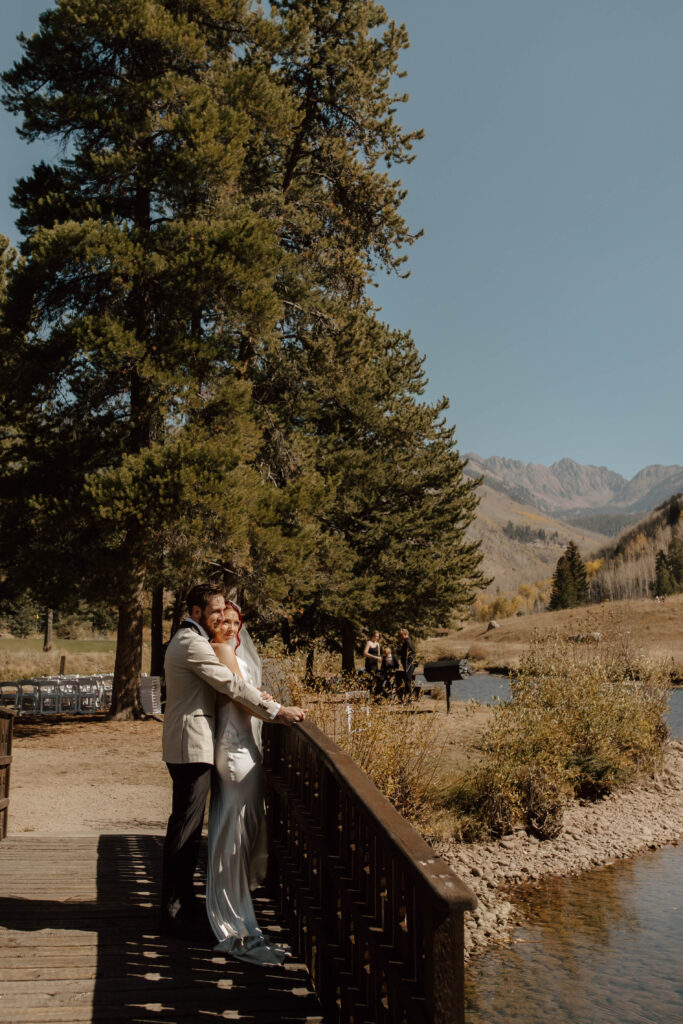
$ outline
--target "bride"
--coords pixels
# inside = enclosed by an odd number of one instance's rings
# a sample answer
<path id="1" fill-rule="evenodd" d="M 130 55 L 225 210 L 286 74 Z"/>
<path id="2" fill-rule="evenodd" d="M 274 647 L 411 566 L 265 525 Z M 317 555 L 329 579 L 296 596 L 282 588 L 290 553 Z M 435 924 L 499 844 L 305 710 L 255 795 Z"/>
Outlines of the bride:
<path id="1" fill-rule="evenodd" d="M 218 695 L 216 703 L 215 768 L 212 782 L 208 831 L 207 910 L 212 929 L 219 941 L 215 948 L 247 962 L 267 965 L 283 963 L 286 954 L 281 948 L 267 942 L 256 921 L 251 892 L 265 877 L 267 854 L 263 771 L 261 763 L 261 722 L 229 698 Z M 261 689 L 261 661 L 243 621 L 239 606 L 227 601 L 224 619 L 213 641 L 214 650 L 218 658 L 237 675 Z"/>

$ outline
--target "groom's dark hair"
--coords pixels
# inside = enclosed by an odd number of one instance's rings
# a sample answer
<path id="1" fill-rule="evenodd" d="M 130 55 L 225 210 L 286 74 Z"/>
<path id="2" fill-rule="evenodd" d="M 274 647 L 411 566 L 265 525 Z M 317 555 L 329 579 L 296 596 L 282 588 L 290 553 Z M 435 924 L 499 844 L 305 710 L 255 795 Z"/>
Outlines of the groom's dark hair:
<path id="1" fill-rule="evenodd" d="M 224 591 L 221 586 L 212 584 L 197 584 L 187 593 L 186 600 L 188 611 L 191 615 L 194 607 L 197 606 L 204 610 L 210 599 L 216 596 L 224 596 Z"/>

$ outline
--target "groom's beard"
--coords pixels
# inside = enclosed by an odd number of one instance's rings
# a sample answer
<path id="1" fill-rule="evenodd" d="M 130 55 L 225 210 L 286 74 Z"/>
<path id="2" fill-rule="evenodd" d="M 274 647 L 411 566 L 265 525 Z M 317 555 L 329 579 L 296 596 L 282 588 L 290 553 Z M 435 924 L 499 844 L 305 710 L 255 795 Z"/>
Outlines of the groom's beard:
<path id="1" fill-rule="evenodd" d="M 207 633 L 210 639 L 211 640 L 215 639 L 216 632 L 211 626 L 204 616 L 201 617 L 200 623 Z"/>

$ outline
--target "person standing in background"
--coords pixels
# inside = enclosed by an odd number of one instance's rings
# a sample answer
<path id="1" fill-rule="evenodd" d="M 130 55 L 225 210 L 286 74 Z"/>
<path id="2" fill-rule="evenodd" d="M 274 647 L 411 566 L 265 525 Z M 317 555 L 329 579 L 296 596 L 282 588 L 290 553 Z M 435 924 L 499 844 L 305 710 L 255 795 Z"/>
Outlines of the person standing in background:
<path id="1" fill-rule="evenodd" d="M 363 654 L 365 661 L 365 671 L 374 674 L 379 672 L 381 660 L 379 634 L 377 631 L 373 631 L 370 637 L 366 642 Z"/>
<path id="2" fill-rule="evenodd" d="M 402 686 L 396 688 L 402 690 L 402 696 L 411 695 L 413 684 L 413 677 L 415 673 L 416 665 L 416 657 L 414 645 L 406 628 L 400 629 L 400 643 L 399 656 L 401 664 L 402 674 Z"/>

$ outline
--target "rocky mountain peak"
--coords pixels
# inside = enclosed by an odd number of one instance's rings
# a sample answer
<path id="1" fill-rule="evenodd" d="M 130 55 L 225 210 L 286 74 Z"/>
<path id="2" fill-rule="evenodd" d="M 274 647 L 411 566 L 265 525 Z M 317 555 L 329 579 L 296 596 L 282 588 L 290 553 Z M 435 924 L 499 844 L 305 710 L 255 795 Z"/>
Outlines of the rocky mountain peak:
<path id="1" fill-rule="evenodd" d="M 558 460 L 549 467 L 496 456 L 483 458 L 475 453 L 467 455 L 469 462 L 466 472 L 473 476 L 483 475 L 488 485 L 507 494 L 515 500 L 523 502 L 555 515 L 572 517 L 589 512 L 610 515 L 618 513 L 646 513 L 675 493 L 683 491 L 683 466 L 650 465 L 641 470 L 630 480 L 604 466 L 583 465 L 567 457 Z"/>

